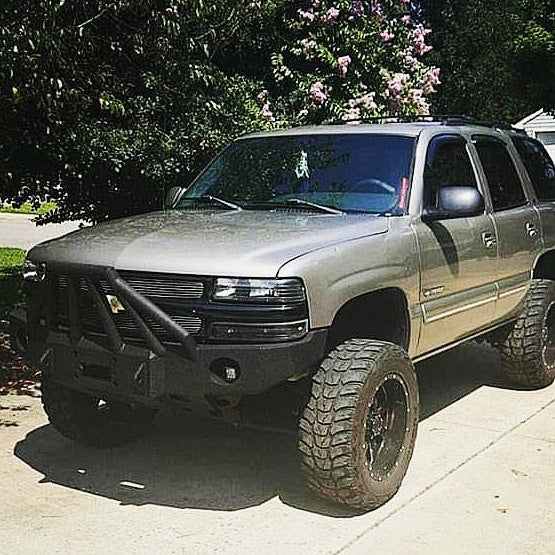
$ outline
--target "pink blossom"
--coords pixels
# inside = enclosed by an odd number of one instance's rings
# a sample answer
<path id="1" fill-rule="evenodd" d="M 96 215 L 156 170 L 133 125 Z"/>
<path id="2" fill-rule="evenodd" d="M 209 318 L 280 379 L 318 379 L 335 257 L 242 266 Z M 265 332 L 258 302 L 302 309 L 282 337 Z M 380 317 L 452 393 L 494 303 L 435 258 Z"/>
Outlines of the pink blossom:
<path id="1" fill-rule="evenodd" d="M 410 99 L 414 105 L 417 112 L 421 115 L 428 115 L 430 112 L 430 105 L 424 96 L 422 89 L 412 89 L 410 92 Z"/>
<path id="2" fill-rule="evenodd" d="M 348 70 L 348 68 L 351 62 L 352 61 L 350 55 L 345 55 L 347 56 L 342 56 L 337 59 L 337 66 L 341 77 L 346 77 Z"/>
<path id="3" fill-rule="evenodd" d="M 418 25 L 415 29 L 413 34 L 414 42 L 414 48 L 417 54 L 422 56 L 431 50 L 433 48 L 425 43 L 426 36 L 431 33 L 431 29 L 427 29 L 422 25 Z"/>
<path id="4" fill-rule="evenodd" d="M 331 7 L 331 9 L 330 7 L 324 16 L 323 16 L 322 20 L 327 23 L 332 23 L 336 22 L 339 16 L 340 12 L 336 7 Z"/>
<path id="5" fill-rule="evenodd" d="M 407 74 L 400 73 L 396 73 L 388 82 L 388 92 L 390 97 L 396 98 L 400 98 L 403 91 L 408 82 L 409 78 Z"/>
<path id="6" fill-rule="evenodd" d="M 393 39 L 395 35 L 390 31 L 389 30 L 385 30 L 380 33 L 380 36 L 385 43 L 389 42 Z"/>
<path id="7" fill-rule="evenodd" d="M 315 19 L 315 15 L 313 12 L 309 11 L 302 10 L 298 10 L 298 13 L 302 19 L 304 19 L 312 23 Z"/>
<path id="8" fill-rule="evenodd" d="M 303 52 L 307 57 L 313 55 L 316 51 L 318 46 L 315 40 L 306 38 L 305 38 L 300 41 L 303 49 Z"/>
<path id="9" fill-rule="evenodd" d="M 419 62 L 418 61 L 412 54 L 410 50 L 404 54 L 404 62 L 407 68 L 411 70 L 414 70 L 417 66 Z"/>
<path id="10" fill-rule="evenodd" d="M 370 92 L 372 93 L 367 93 L 362 96 L 358 100 L 358 104 L 366 110 L 369 111 L 374 111 L 378 109 L 378 107 L 375 101 L 375 92 Z"/>
<path id="11" fill-rule="evenodd" d="M 360 122 L 356 120 L 360 120 L 361 116 L 361 112 L 360 108 L 356 107 L 351 107 L 343 113 L 342 120 L 350 124 L 356 124 Z"/>
<path id="12" fill-rule="evenodd" d="M 363 109 L 366 111 L 375 111 L 378 107 L 375 101 L 375 92 L 367 92 L 361 96 L 349 100 L 348 105 L 350 109 Z"/>
<path id="13" fill-rule="evenodd" d="M 426 74 L 424 78 L 423 90 L 425 94 L 430 94 L 436 92 L 436 86 L 442 83 L 439 77 L 441 69 L 434 67 L 429 70 Z"/>
<path id="14" fill-rule="evenodd" d="M 269 95 L 269 94 L 268 90 L 264 89 L 257 95 L 257 99 L 260 103 L 264 103 L 267 99 Z"/>
<path id="15" fill-rule="evenodd" d="M 362 17 L 364 14 L 364 3 L 360 0 L 353 0 L 350 8 L 351 18 L 355 18 Z"/>
<path id="16" fill-rule="evenodd" d="M 380 2 L 376 0 L 372 0 L 371 5 L 371 11 L 372 15 L 377 16 L 375 17 L 381 18 L 384 16 L 384 12 L 383 7 Z"/>
<path id="17" fill-rule="evenodd" d="M 269 98 L 269 94 L 268 90 L 264 89 L 257 96 L 257 100 L 261 106 L 261 112 L 263 117 L 271 121 L 274 121 L 274 116 L 270 106 Z"/>
<path id="18" fill-rule="evenodd" d="M 323 83 L 319 81 L 313 83 L 310 88 L 309 95 L 314 104 L 321 105 L 325 103 L 328 98 L 328 96 L 326 92 Z"/>
<path id="19" fill-rule="evenodd" d="M 262 116 L 270 121 L 274 121 L 275 119 L 272 111 L 271 110 L 269 102 L 265 102 L 263 105 L 261 110 Z"/>
<path id="20" fill-rule="evenodd" d="M 410 24 L 412 20 L 411 16 L 407 14 L 401 17 L 401 21 L 405 24 Z"/>

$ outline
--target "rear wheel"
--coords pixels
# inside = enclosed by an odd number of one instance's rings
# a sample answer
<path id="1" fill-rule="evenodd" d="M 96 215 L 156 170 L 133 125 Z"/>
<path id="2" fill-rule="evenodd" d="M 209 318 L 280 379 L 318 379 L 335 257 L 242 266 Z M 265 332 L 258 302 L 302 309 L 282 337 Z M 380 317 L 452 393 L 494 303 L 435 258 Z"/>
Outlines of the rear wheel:
<path id="1" fill-rule="evenodd" d="M 344 342 L 329 354 L 314 377 L 311 396 L 300 421 L 299 447 L 302 457 L 303 467 L 309 487 L 327 498 L 356 509 L 373 509 L 385 503 L 396 493 L 406 473 L 413 452 L 417 431 L 419 406 L 417 381 L 413 366 L 407 354 L 399 346 L 375 340 L 354 339 Z"/>
<path id="2" fill-rule="evenodd" d="M 518 386 L 533 389 L 545 387 L 554 382 L 555 378 L 555 282 L 547 280 L 533 280 L 527 295 L 521 315 L 514 323 L 496 338 L 495 345 L 501 353 L 503 370 L 513 384 Z"/>
<path id="3" fill-rule="evenodd" d="M 92 395 L 73 390 L 48 379 L 44 379 L 42 385 L 42 403 L 52 425 L 63 435 L 68 438 L 87 445 L 98 447 L 112 447 L 127 443 L 143 435 L 149 428 L 157 411 L 146 407 L 132 406 L 124 403 L 112 401 L 105 401 Z"/>

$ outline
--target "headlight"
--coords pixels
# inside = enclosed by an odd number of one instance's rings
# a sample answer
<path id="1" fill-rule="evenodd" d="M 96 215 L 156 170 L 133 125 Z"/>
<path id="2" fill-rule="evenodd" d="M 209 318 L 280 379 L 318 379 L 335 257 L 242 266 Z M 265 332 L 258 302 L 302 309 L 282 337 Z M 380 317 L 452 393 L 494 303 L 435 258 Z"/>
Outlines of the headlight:
<path id="1" fill-rule="evenodd" d="M 24 264 L 23 269 L 23 280 L 30 282 L 39 282 L 43 281 L 46 275 L 46 263 L 35 263 L 27 259 Z"/>
<path id="2" fill-rule="evenodd" d="M 301 303 L 306 300 L 304 288 L 301 280 L 293 278 L 281 279 L 256 279 L 234 278 L 217 278 L 213 294 L 213 299 L 219 301 L 246 302 L 253 303 L 282 304 Z"/>

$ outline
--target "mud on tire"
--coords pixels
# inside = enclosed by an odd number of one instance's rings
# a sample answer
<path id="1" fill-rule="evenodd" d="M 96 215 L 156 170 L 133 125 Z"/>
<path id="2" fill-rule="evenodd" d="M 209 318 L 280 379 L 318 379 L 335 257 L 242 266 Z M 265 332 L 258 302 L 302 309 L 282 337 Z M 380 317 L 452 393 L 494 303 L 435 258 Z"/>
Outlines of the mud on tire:
<path id="1" fill-rule="evenodd" d="M 146 407 L 135 407 L 117 402 L 107 402 L 103 404 L 99 399 L 91 395 L 74 390 L 45 378 L 42 383 L 42 403 L 52 425 L 64 436 L 80 443 L 100 448 L 113 447 L 124 444 L 141 436 L 148 430 L 154 418 L 156 411 Z"/>
<path id="2" fill-rule="evenodd" d="M 555 379 L 555 282 L 547 280 L 533 280 L 527 295 L 522 313 L 516 321 L 501 334 L 497 336 L 494 346 L 500 351 L 504 373 L 512 383 L 518 386 L 530 389 L 542 388 L 551 384 Z"/>
<path id="3" fill-rule="evenodd" d="M 300 420 L 299 445 L 305 477 L 310 488 L 326 498 L 358 510 L 368 510 L 376 508 L 388 501 L 398 490 L 406 472 L 414 449 L 418 422 L 419 403 L 417 381 L 413 366 L 406 352 L 398 346 L 380 341 L 363 339 L 351 339 L 337 346 L 327 357 L 314 377 L 311 395 Z"/>

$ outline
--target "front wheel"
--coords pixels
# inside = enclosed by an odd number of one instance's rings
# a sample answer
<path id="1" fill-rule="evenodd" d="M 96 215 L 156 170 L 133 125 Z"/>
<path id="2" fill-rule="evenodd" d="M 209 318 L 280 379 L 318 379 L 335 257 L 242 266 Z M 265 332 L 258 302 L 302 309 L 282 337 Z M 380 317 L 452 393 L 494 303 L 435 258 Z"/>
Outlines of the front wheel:
<path id="1" fill-rule="evenodd" d="M 63 435 L 68 438 L 86 445 L 102 448 L 119 446 L 140 437 L 148 430 L 157 411 L 146 407 L 132 406 L 124 403 L 112 401 L 104 401 L 92 395 L 73 390 L 43 376 L 42 389 L 42 403 L 52 425 Z"/>
<path id="2" fill-rule="evenodd" d="M 397 492 L 405 475 L 412 456 L 417 432 L 419 408 L 418 387 L 414 368 L 406 352 L 396 345 L 376 340 L 352 339 L 337 346 L 324 361 L 314 377 L 311 395 L 300 421 L 299 448 L 308 486 L 322 496 L 355 509 L 370 510 L 383 505 Z"/>

